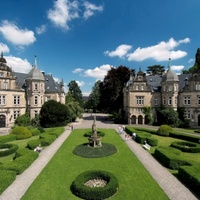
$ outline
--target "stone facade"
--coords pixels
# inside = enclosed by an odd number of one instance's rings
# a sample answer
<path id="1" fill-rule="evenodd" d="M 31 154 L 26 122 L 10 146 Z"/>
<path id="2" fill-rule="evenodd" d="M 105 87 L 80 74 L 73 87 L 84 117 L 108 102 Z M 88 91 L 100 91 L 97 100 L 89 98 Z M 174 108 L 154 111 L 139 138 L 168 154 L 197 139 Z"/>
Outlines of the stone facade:
<path id="1" fill-rule="evenodd" d="M 169 65 L 168 69 L 163 76 L 155 76 L 147 75 L 140 70 L 137 74 L 131 75 L 129 80 L 124 88 L 123 95 L 124 93 L 124 109 L 126 113 L 128 120 L 128 124 L 147 124 L 148 122 L 142 110 L 143 106 L 147 106 L 152 108 L 152 114 L 155 121 L 159 120 L 156 115 L 156 108 L 161 107 L 161 106 L 166 108 L 171 107 L 175 110 L 179 107 L 184 107 L 185 111 L 185 118 L 190 120 L 190 126 L 195 127 L 200 126 L 200 69 L 198 69 L 192 74 L 186 74 L 176 75 L 172 70 Z"/>
<path id="2" fill-rule="evenodd" d="M 35 62 L 32 69 L 28 74 L 15 72 L 7 65 L 7 60 L 3 57 L 3 53 L 1 53 L 0 62 L 0 128 L 5 127 L 12 127 L 17 117 L 24 114 L 29 111 L 31 118 L 33 118 L 39 113 L 42 106 L 46 101 L 50 100 L 55 100 L 64 104 L 65 103 L 65 99 L 64 84 L 62 80 L 60 83 L 55 82 L 51 74 L 46 74 L 40 71 L 37 67 L 36 60 L 35 56 Z"/>

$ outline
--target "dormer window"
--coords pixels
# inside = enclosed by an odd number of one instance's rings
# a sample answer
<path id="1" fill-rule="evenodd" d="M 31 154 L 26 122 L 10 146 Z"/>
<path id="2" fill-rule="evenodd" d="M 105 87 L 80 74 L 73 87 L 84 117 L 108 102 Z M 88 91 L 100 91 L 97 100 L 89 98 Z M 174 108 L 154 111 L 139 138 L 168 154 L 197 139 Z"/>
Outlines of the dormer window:
<path id="1" fill-rule="evenodd" d="M 4 73 L 3 75 L 3 72 L 0 72 L 0 77 L 3 77 Z"/>
<path id="2" fill-rule="evenodd" d="M 141 81 L 142 80 L 142 76 L 138 76 L 138 80 Z"/>

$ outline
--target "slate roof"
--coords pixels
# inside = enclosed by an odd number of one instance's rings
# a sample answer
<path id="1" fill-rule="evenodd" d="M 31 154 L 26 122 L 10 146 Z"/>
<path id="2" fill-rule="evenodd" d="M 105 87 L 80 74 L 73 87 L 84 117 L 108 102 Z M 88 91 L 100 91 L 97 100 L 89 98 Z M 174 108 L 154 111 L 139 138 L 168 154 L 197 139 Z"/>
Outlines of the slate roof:
<path id="1" fill-rule="evenodd" d="M 146 76 L 147 82 L 150 87 L 151 87 L 152 91 L 156 92 L 157 91 L 159 92 L 161 89 L 161 81 L 163 80 L 162 78 L 164 77 L 160 76 Z M 177 75 L 179 82 L 179 91 L 182 91 L 184 86 L 185 86 L 186 82 L 189 80 L 192 75 L 193 74 L 179 74 L 181 75 Z"/>
<path id="2" fill-rule="evenodd" d="M 45 93 L 60 93 L 62 92 L 61 87 L 61 83 L 56 82 L 53 78 L 52 75 L 46 74 L 42 75 L 44 76 L 45 84 Z M 13 72 L 13 75 L 17 77 L 16 81 L 20 86 L 22 89 L 25 84 L 25 81 L 28 75 L 28 74 L 16 72 Z"/>

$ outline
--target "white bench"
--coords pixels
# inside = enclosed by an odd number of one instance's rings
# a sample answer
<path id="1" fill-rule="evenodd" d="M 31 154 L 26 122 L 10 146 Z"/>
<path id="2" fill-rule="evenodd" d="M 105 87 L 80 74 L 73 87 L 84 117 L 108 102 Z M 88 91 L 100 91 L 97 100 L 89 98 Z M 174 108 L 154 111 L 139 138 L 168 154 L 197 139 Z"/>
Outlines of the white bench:
<path id="1" fill-rule="evenodd" d="M 143 145 L 143 148 L 147 150 L 150 150 L 151 146 L 150 145 L 146 143 L 146 144 Z"/>

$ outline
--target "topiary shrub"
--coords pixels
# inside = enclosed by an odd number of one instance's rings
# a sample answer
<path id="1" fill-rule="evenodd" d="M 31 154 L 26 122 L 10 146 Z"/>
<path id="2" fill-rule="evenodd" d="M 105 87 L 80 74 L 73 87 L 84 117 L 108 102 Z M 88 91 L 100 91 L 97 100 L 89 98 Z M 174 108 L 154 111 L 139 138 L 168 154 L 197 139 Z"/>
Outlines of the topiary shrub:
<path id="1" fill-rule="evenodd" d="M 163 136 L 167 136 L 168 137 L 170 132 L 174 131 L 173 130 L 173 128 L 168 125 L 161 125 L 158 130 L 157 133 L 158 135 Z"/>
<path id="2" fill-rule="evenodd" d="M 117 191 L 119 187 L 118 181 L 116 177 L 112 174 L 108 172 L 104 171 L 97 170 L 95 171 L 88 171 L 83 173 L 78 176 L 72 184 L 71 186 L 71 190 L 73 194 L 81 198 L 89 200 L 99 200 L 106 199 L 114 195 Z M 106 182 L 106 185 L 99 187 L 98 187 L 94 185 L 94 187 L 87 186 L 86 183 L 89 181 L 93 181 L 95 180 L 102 180 Z"/>
<path id="3" fill-rule="evenodd" d="M 21 126 L 17 126 L 19 127 L 16 127 L 12 130 L 10 134 L 12 134 L 16 135 L 16 139 L 18 140 L 23 139 L 30 138 L 32 135 L 30 131 L 30 130 L 25 127 Z"/>
<path id="4" fill-rule="evenodd" d="M 33 128 L 31 129 L 30 130 L 30 131 L 32 135 L 32 136 L 36 136 L 41 134 L 40 130 L 37 128 Z"/>
<path id="5" fill-rule="evenodd" d="M 16 152 L 18 148 L 18 145 L 12 144 L 0 144 L 0 157 L 6 156 L 12 154 Z"/>
<path id="6" fill-rule="evenodd" d="M 176 141 L 172 143 L 171 142 L 171 146 L 175 148 L 179 149 L 184 152 L 195 153 L 199 153 L 200 151 L 200 144 L 189 142 L 185 141 L 181 142 Z"/>

